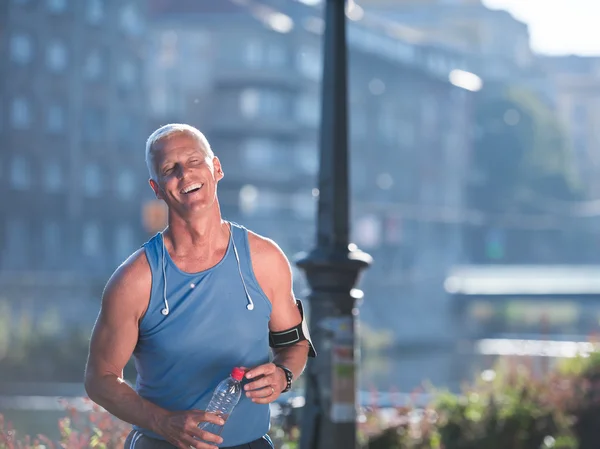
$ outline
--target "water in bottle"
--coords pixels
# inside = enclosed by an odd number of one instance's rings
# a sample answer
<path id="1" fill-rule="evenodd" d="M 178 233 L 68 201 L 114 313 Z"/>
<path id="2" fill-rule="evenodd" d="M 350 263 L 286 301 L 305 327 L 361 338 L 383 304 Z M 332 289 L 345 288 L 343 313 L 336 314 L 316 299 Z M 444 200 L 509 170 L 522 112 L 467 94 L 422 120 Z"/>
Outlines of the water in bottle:
<path id="1" fill-rule="evenodd" d="M 229 416 L 240 399 L 242 390 L 241 385 L 241 381 L 244 375 L 244 371 L 239 368 L 234 368 L 229 377 L 220 382 L 213 393 L 213 395 L 205 411 L 220 416 L 226 422 Z M 216 435 L 220 435 L 222 431 L 223 426 L 207 422 L 201 422 L 198 427 Z"/>

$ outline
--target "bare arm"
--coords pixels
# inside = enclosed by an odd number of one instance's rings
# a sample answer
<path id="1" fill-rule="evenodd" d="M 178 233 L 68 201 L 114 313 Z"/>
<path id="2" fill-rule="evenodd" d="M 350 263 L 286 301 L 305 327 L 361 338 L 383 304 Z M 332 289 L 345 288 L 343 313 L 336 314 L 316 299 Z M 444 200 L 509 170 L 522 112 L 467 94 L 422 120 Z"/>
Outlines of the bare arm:
<path id="1" fill-rule="evenodd" d="M 138 323 L 147 306 L 150 295 L 151 273 L 143 252 L 138 252 L 115 272 L 108 282 L 103 294 L 100 313 L 93 329 L 85 375 L 85 388 L 90 398 L 121 420 L 153 430 L 165 411 L 141 398 L 123 379 L 123 368 L 130 359 L 138 338 Z"/>
<path id="2" fill-rule="evenodd" d="M 177 447 L 188 448 L 192 445 L 198 448 L 215 447 L 193 440 L 194 436 L 217 442 L 223 441 L 219 436 L 206 437 L 206 433 L 199 430 L 197 426 L 200 421 L 222 422 L 219 418 L 198 411 L 170 412 L 140 397 L 123 379 L 123 369 L 130 358 L 137 343 L 139 332 L 139 323 L 149 303 L 151 284 L 151 273 L 143 248 L 137 252 L 115 272 L 108 282 L 103 295 L 100 313 L 93 329 L 85 375 L 85 388 L 90 398 L 119 419 L 152 431 L 164 437 Z"/>
<path id="3" fill-rule="evenodd" d="M 291 266 L 283 251 L 272 241 L 250 233 L 249 236 L 253 269 L 258 282 L 272 304 L 272 309 L 269 327 L 271 331 L 281 331 L 289 329 L 301 323 L 301 316 L 296 304 L 292 286 L 293 284 Z M 308 341 L 301 341 L 293 345 L 285 348 L 274 350 L 274 362 L 257 370 L 252 370 L 246 375 L 255 376 L 262 374 L 266 376 L 271 375 L 277 387 L 275 399 L 286 386 L 285 375 L 281 369 L 275 367 L 275 364 L 280 364 L 288 368 L 293 374 L 295 380 L 301 375 L 306 365 L 309 349 Z M 264 380 L 256 386 L 269 385 L 268 380 Z M 272 397 L 266 402 L 272 402 Z M 256 402 L 262 402 L 259 398 Z"/>

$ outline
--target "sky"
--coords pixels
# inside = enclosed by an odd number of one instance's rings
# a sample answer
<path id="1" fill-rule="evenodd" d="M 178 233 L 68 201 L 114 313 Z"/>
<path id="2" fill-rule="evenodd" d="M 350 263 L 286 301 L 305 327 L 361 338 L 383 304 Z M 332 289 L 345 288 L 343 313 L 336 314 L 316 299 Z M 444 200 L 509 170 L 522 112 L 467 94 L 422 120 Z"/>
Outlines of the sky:
<path id="1" fill-rule="evenodd" d="M 504 9 L 510 12 L 513 16 L 529 25 L 532 50 L 539 53 L 558 55 L 571 54 L 600 56 L 600 0 L 483 0 L 484 4 L 493 9 Z"/>

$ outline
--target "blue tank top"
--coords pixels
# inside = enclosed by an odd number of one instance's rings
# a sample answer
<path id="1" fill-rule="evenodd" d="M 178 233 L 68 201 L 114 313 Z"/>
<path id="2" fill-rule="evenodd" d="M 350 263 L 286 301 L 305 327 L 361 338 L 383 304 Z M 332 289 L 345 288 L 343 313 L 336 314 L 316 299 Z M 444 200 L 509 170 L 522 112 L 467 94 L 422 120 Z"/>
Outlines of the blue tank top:
<path id="1" fill-rule="evenodd" d="M 257 282 L 252 270 L 247 229 L 231 223 L 230 241 L 224 257 L 213 268 L 197 273 L 186 273 L 177 268 L 166 250 L 164 254 L 164 265 L 167 283 L 166 296 L 169 308 L 168 316 L 163 315 L 164 303 L 163 249 L 162 233 L 158 233 L 143 246 L 152 272 L 152 284 L 149 306 L 140 324 L 138 341 L 133 353 L 137 373 L 136 390 L 140 396 L 165 409 L 172 411 L 196 409 L 205 410 L 218 383 L 229 375 L 233 367 L 242 366 L 250 368 L 269 362 L 270 352 L 268 336 L 271 304 Z M 224 447 L 244 444 L 259 438 L 268 432 L 270 424 L 270 405 L 254 404 L 242 391 L 242 397 L 225 425 L 221 435 Z M 150 437 L 163 439 L 149 430 L 134 426 L 137 430 Z M 253 310 L 247 310 L 248 300 L 241 275 L 254 306 Z"/>

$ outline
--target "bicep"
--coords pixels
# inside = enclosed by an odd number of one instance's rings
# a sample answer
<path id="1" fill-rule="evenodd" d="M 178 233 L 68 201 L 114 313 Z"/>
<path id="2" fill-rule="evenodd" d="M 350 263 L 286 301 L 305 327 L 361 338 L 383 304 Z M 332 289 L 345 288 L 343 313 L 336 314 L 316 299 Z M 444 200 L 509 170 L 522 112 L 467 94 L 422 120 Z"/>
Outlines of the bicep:
<path id="1" fill-rule="evenodd" d="M 269 276 L 269 294 L 272 305 L 271 317 L 269 326 L 270 330 L 275 332 L 287 330 L 297 325 L 301 322 L 301 317 L 293 291 L 293 279 L 291 267 L 289 261 L 282 252 L 277 252 L 273 258 L 273 275 Z"/>
<path id="2" fill-rule="evenodd" d="M 92 332 L 89 354 L 88 369 L 97 374 L 113 374 L 121 376 L 123 369 L 129 360 L 137 343 L 138 333 L 137 321 L 126 311 L 119 312 L 108 300 L 104 302 Z"/>
<path id="3" fill-rule="evenodd" d="M 259 285 L 271 302 L 272 307 L 269 325 L 269 329 L 274 332 L 284 331 L 298 325 L 302 320 L 293 292 L 293 278 L 290 262 L 276 243 L 271 240 L 250 233 L 249 237 L 253 270 Z"/>
<path id="4" fill-rule="evenodd" d="M 274 297 L 272 301 L 272 309 L 269 327 L 271 331 L 276 332 L 287 330 L 299 324 L 302 319 L 294 298 L 293 293 L 288 292 L 287 296 L 283 294 L 279 297 Z"/>
<path id="5" fill-rule="evenodd" d="M 116 273 L 109 281 L 104 292 L 100 311 L 92 332 L 89 353 L 87 371 L 91 374 L 113 374 L 121 376 L 124 368 L 130 358 L 137 343 L 139 332 L 139 320 L 148 301 L 150 292 L 149 282 L 145 282 L 145 276 L 133 267 L 125 267 L 130 271 L 125 273 Z"/>

